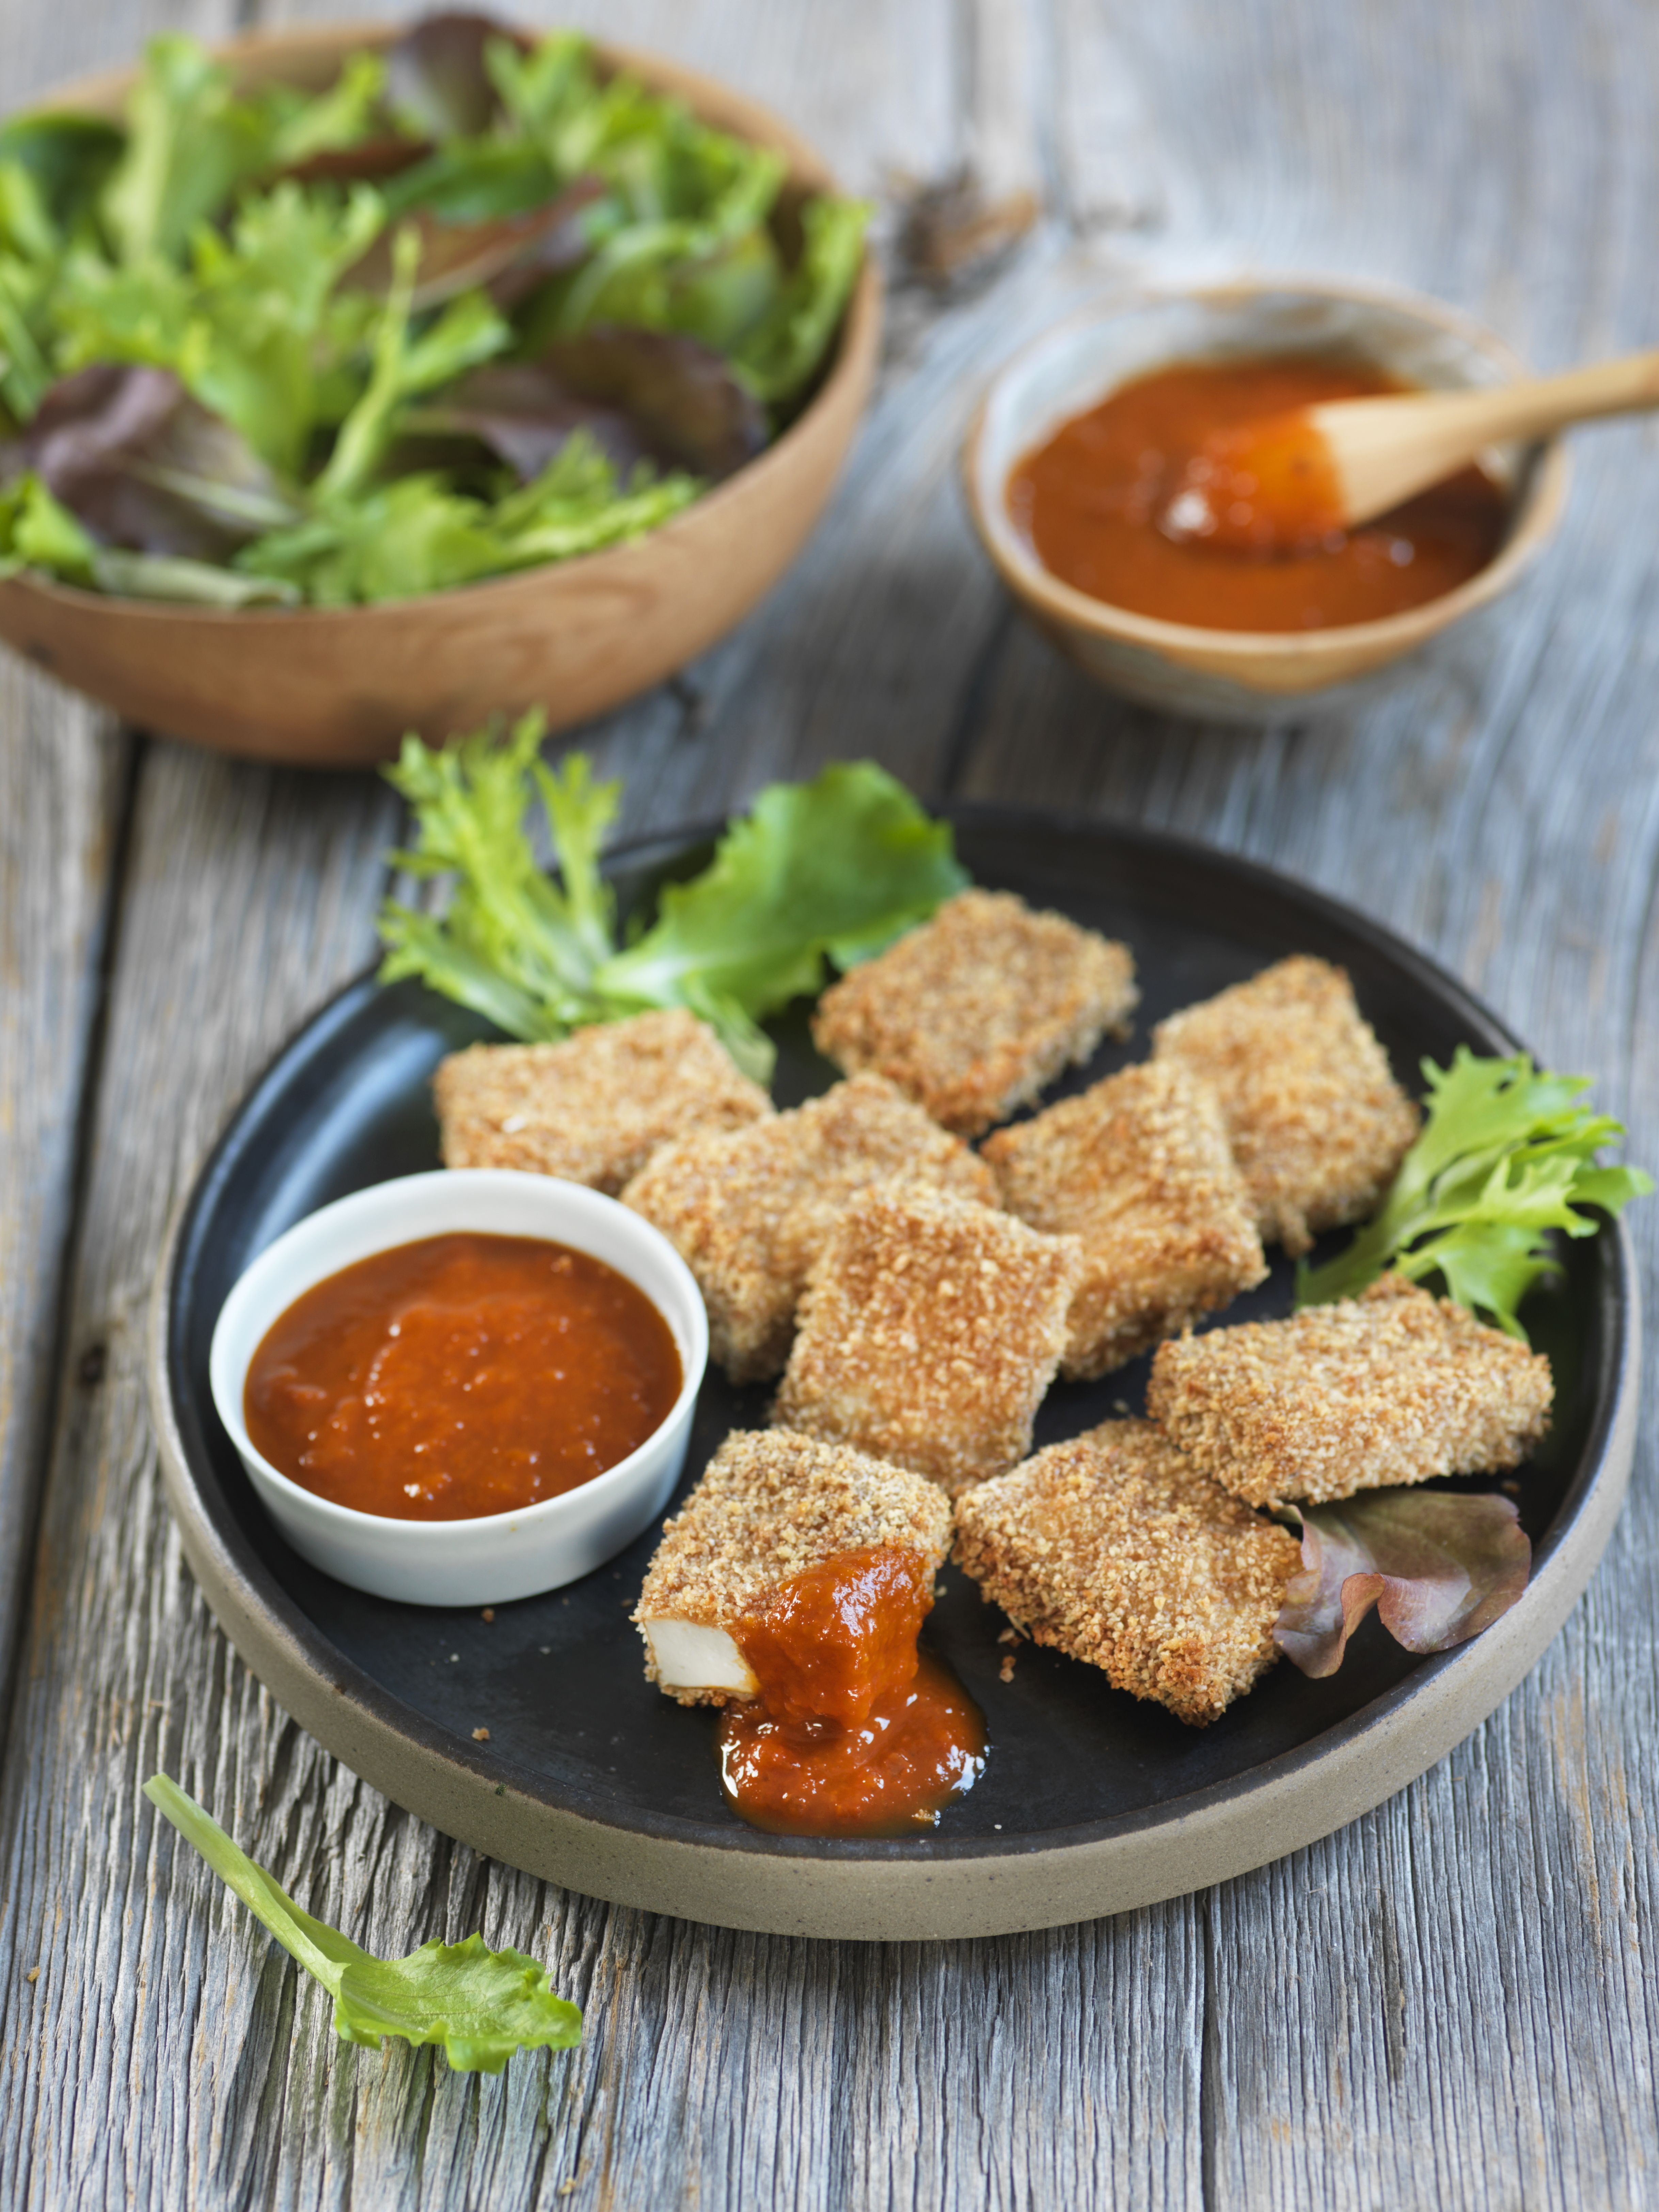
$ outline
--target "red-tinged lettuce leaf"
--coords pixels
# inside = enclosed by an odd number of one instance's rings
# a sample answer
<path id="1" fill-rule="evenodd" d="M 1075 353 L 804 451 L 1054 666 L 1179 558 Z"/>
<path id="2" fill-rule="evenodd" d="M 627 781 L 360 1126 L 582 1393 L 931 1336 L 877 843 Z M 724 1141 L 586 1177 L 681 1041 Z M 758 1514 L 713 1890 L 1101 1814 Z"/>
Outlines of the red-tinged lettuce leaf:
<path id="1" fill-rule="evenodd" d="M 1449 1649 L 1477 1635 L 1516 1601 L 1528 1584 L 1531 1548 L 1513 1503 L 1500 1496 L 1399 1488 L 1363 1493 L 1338 1503 L 1301 1509 L 1303 1567 L 1290 1582 L 1273 1631 L 1275 1641 L 1304 1674 L 1321 1678 L 1338 1670 L 1349 1638 L 1374 1603 L 1383 1626 L 1408 1651 L 1427 1653 Z"/>
<path id="2" fill-rule="evenodd" d="M 490 366 L 472 374 L 409 420 L 406 428 L 424 434 L 468 434 L 480 439 L 530 482 L 560 452 L 577 428 L 586 428 L 621 471 L 644 459 L 665 468 L 683 468 L 709 482 L 728 476 L 763 450 L 769 433 L 764 410 L 720 355 L 690 339 L 645 331 L 599 329 L 550 344 L 535 362 Z"/>
<path id="3" fill-rule="evenodd" d="M 432 403 L 404 415 L 403 430 L 418 438 L 460 436 L 476 439 L 507 463 L 523 483 L 532 483 L 580 428 L 587 431 L 623 477 L 645 459 L 659 465 L 665 458 L 635 422 L 619 410 L 579 398 L 550 372 L 533 363 L 489 364 L 474 372 Z"/>
<path id="4" fill-rule="evenodd" d="M 420 257 L 409 308 L 417 314 L 471 289 L 484 288 L 497 306 L 508 310 L 543 283 L 580 267 L 592 251 L 581 215 L 608 191 L 602 179 L 586 176 L 541 208 L 484 221 L 463 222 L 442 220 L 428 209 L 416 209 L 395 226 L 387 226 L 341 281 L 349 287 L 386 295 L 393 283 L 395 240 L 400 233 L 412 228 L 420 241 Z"/>
<path id="5" fill-rule="evenodd" d="M 98 363 L 60 380 L 48 391 L 23 440 L 24 459 L 56 499 L 104 544 L 145 553 L 213 562 L 261 533 L 297 520 L 298 510 L 281 491 L 271 473 L 234 428 L 194 399 L 169 370 Z"/>
<path id="6" fill-rule="evenodd" d="M 438 13 L 418 20 L 386 51 L 386 105 L 398 118 L 433 140 L 477 136 L 486 130 L 499 112 L 501 100 L 486 68 L 486 48 L 495 40 L 522 46 L 522 37 L 510 27 L 484 15 L 459 11 Z"/>
<path id="7" fill-rule="evenodd" d="M 429 157 L 434 149 L 429 141 L 387 134 L 369 138 L 352 146 L 328 149 L 283 166 L 273 173 L 273 181 L 288 178 L 302 184 L 367 182 L 375 183 L 400 174 Z"/>

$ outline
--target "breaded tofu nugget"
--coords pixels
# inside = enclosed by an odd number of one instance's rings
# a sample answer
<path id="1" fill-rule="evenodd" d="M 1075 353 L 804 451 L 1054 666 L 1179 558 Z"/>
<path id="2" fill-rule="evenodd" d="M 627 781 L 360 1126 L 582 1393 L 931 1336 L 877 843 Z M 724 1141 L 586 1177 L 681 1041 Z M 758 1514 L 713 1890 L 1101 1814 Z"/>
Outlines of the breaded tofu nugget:
<path id="1" fill-rule="evenodd" d="M 1033 1418 L 1065 1349 L 1067 1313 L 1082 1270 L 1082 1248 L 1074 1237 L 1048 1237 L 1001 1212 L 927 1188 L 886 1183 L 860 1195 L 846 1206 L 811 1273 L 798 1314 L 798 1333 L 775 1407 L 774 1420 L 804 1433 L 843 1441 L 931 1477 L 951 1492 L 1011 1466 L 1029 1450 Z"/>
<path id="2" fill-rule="evenodd" d="M 1071 1378 L 1099 1376 L 1265 1279 L 1267 1268 L 1249 1198 L 1233 1159 L 1215 1093 L 1171 1061 L 1134 1066 L 987 1140 L 981 1156 L 995 1170 L 1006 1207 L 1036 1229 L 1051 1233 L 1075 1232 L 1084 1244 L 1085 1272 L 1072 1306 L 1061 1372 Z"/>
<path id="3" fill-rule="evenodd" d="M 934 1483 L 854 1449 L 775 1430 L 729 1434 L 678 1514 L 667 1522 L 632 1617 L 646 1639 L 647 1677 L 682 1704 L 722 1705 L 760 1687 L 732 1633 L 768 1594 L 807 1570 L 847 1553 L 881 1547 L 917 1554 L 935 1572 L 949 1552 L 950 1504 Z"/>
<path id="4" fill-rule="evenodd" d="M 1033 1640 L 1102 1668 L 1115 1687 L 1164 1705 L 1184 1722 L 1202 1727 L 1250 1687 L 1279 1655 L 1271 1634 L 1288 1579 L 1300 1568 L 1300 1546 L 1287 1530 L 1249 1510 L 1197 1470 L 1150 1421 L 1123 1419 L 1041 1452 L 1012 1472 L 970 1490 L 957 1502 L 956 1560 Z"/>
<path id="5" fill-rule="evenodd" d="M 1297 956 L 1167 1019 L 1155 1031 L 1155 1059 L 1176 1060 L 1217 1091 L 1237 1163 L 1250 1191 L 1263 1241 L 1280 1240 L 1293 1257 L 1306 1251 L 1319 1231 L 1363 1218 L 1373 1210 L 1419 1131 L 1419 1110 L 1394 1079 L 1381 1042 L 1360 1015 L 1346 971 L 1316 958 Z"/>
<path id="6" fill-rule="evenodd" d="M 779 1374 L 788 1356 L 797 1304 L 809 1271 L 845 1205 L 860 1189 L 898 1176 L 995 1205 L 995 1178 L 979 1158 L 884 1078 L 866 1073 L 840 1084 L 798 1109 L 772 1115 L 732 1133 L 689 1137 L 664 1146 L 623 1191 L 623 1200 L 663 1231 L 685 1258 L 702 1291 L 709 1318 L 712 1355 L 737 1382 Z"/>
<path id="7" fill-rule="evenodd" d="M 1086 1060 L 1106 1032 L 1124 1033 L 1138 995 L 1129 951 L 1053 913 L 1033 911 L 1014 895 L 969 890 L 945 903 L 934 916 L 874 959 L 854 969 L 823 994 L 812 1026 L 817 1048 L 847 1073 L 872 1069 L 890 1078 L 944 1126 L 965 1135 L 976 1134 L 1030 1101 L 1067 1063 Z"/>
<path id="8" fill-rule="evenodd" d="M 667 1139 L 695 1132 L 731 1130 L 771 1114 L 767 1092 L 739 1072 L 709 1026 L 685 1011 L 670 1009 L 586 1028 L 560 1044 L 476 1045 L 442 1060 L 433 1079 L 445 1166 L 451 1168 L 501 1167 L 559 1176 L 615 1195 Z"/>
<path id="9" fill-rule="evenodd" d="M 1147 1411 L 1200 1468 L 1252 1505 L 1341 1498 L 1364 1489 L 1419 1483 L 1432 1477 L 1510 1468 L 1546 1433 L 1553 1385 L 1548 1360 L 1446 1299 L 1437 1299 L 1395 1274 L 1375 1282 L 1361 1298 L 1309 1308 L 1286 1320 L 1224 1328 L 1159 1347 L 1146 1395 Z"/>

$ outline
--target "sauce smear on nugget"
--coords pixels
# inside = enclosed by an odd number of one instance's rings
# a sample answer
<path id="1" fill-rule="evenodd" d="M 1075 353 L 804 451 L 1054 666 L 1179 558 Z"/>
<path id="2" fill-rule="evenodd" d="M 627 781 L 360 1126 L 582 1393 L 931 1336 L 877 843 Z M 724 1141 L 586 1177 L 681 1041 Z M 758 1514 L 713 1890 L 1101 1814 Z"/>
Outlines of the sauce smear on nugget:
<path id="1" fill-rule="evenodd" d="M 737 1626 L 735 1638 L 761 1686 L 759 1695 L 725 1709 L 719 1739 L 724 1788 L 733 1808 L 752 1824 L 774 1832 L 823 1835 L 902 1833 L 933 1825 L 943 1805 L 971 1787 L 985 1763 L 984 1727 L 979 1711 L 946 1667 L 917 1648 L 918 1632 L 932 1601 L 932 1566 L 915 1553 L 881 1546 L 835 1556 L 775 1588 Z"/>

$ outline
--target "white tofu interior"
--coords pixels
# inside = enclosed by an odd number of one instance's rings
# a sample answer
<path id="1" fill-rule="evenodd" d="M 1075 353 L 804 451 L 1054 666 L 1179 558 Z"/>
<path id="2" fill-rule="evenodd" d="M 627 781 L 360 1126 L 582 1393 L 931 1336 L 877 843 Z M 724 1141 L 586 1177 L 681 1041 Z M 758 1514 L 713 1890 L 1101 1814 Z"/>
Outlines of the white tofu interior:
<path id="1" fill-rule="evenodd" d="M 660 1685 L 666 1690 L 720 1689 L 746 1695 L 757 1693 L 760 1685 L 732 1638 L 719 1627 L 671 1618 L 655 1618 L 642 1622 Z"/>

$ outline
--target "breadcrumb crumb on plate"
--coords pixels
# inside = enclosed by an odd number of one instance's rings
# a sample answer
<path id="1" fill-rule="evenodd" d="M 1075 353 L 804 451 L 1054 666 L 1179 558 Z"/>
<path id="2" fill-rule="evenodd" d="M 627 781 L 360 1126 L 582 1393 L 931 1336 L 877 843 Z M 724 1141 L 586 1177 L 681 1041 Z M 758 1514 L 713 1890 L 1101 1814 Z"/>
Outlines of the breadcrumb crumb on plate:
<path id="1" fill-rule="evenodd" d="M 1300 1567 L 1300 1547 L 1288 1531 L 1247 1508 L 1192 1465 L 1150 1421 L 1112 1420 L 1075 1439 L 1048 1448 L 1012 1472 L 969 1491 L 957 1501 L 956 1561 L 1032 1640 L 1103 1668 L 1114 1686 L 1163 1704 L 1187 1723 L 1202 1727 L 1250 1688 L 1279 1656 L 1271 1633 L 1288 1580 Z"/>
<path id="2" fill-rule="evenodd" d="M 692 1132 L 730 1130 L 770 1115 L 768 1093 L 738 1070 L 709 1026 L 683 1010 L 666 1010 L 588 1027 L 560 1044 L 474 1045 L 442 1060 L 433 1079 L 445 1166 L 507 1168 L 558 1176 L 615 1196 L 662 1143 Z"/>
<path id="3" fill-rule="evenodd" d="M 805 1433 L 845 1441 L 931 1477 L 951 1492 L 1010 1467 L 1030 1449 L 1033 1417 L 1054 1375 L 1066 1340 L 1066 1317 L 1082 1270 L 1082 1246 L 1074 1237 L 1048 1237 L 1002 1212 L 919 1186 L 887 1184 L 861 1195 L 846 1208 L 813 1269 L 799 1313 L 799 1332 L 776 1401 L 774 1419 Z"/>
<path id="4" fill-rule="evenodd" d="M 1072 1305 L 1061 1373 L 1071 1380 L 1100 1376 L 1265 1279 L 1267 1270 L 1248 1194 L 1234 1162 L 1215 1094 L 1175 1062 L 1133 1066 L 988 1139 L 981 1156 L 994 1168 L 1006 1208 L 1041 1231 L 1078 1234 L 1085 1249 L 1084 1275 Z"/>
<path id="5" fill-rule="evenodd" d="M 771 1589 L 841 1553 L 888 1547 L 919 1554 L 937 1571 L 950 1549 L 951 1510 L 943 1493 L 931 1481 L 845 1446 L 823 1443 L 777 1428 L 730 1432 L 678 1514 L 666 1522 L 632 1617 L 647 1641 L 647 1677 L 682 1704 L 725 1705 L 731 1697 L 752 1694 L 758 1686 L 730 1632 Z"/>
<path id="6" fill-rule="evenodd" d="M 1292 1257 L 1309 1250 L 1315 1235 L 1364 1218 L 1373 1210 L 1419 1131 L 1419 1112 L 1391 1073 L 1386 1051 L 1361 1015 L 1346 971 L 1316 957 L 1294 956 L 1157 1025 L 1154 1058 L 1177 1060 L 1217 1091 L 1235 1154 L 1255 1206 L 1263 1241 L 1280 1240 Z"/>
<path id="7" fill-rule="evenodd" d="M 1446 1299 L 1436 1298 L 1396 1274 L 1375 1282 L 1362 1297 L 1307 1309 L 1285 1320 L 1223 1328 L 1158 1349 L 1147 1392 L 1147 1410 L 1200 1468 L 1252 1505 L 1340 1499 L 1364 1489 L 1417 1483 L 1437 1477 L 1516 1467 L 1546 1432 L 1554 1389 L 1548 1360 Z"/>
<path id="8" fill-rule="evenodd" d="M 896 1177 L 925 1182 L 977 1201 L 996 1204 L 996 1180 L 980 1159 L 885 1079 L 868 1073 L 842 1083 L 797 1109 L 757 1121 L 738 1132 L 690 1137 L 664 1146 L 623 1192 L 623 1201 L 664 1232 L 684 1257 L 702 1291 L 709 1319 L 711 1353 L 735 1382 L 758 1380 L 778 1375 L 787 1359 L 798 1303 L 809 1271 L 848 1200 L 861 1189 Z"/>
<path id="9" fill-rule="evenodd" d="M 1015 894 L 969 889 L 946 902 L 933 917 L 874 959 L 854 968 L 822 996 L 811 1027 L 817 1048 L 847 1073 L 872 1069 L 890 1078 L 946 1128 L 973 1136 L 1030 1102 L 1067 1064 L 1086 1060 L 1107 1033 L 1125 1034 L 1138 996 L 1130 950 L 1054 913 L 1033 911 Z"/>

